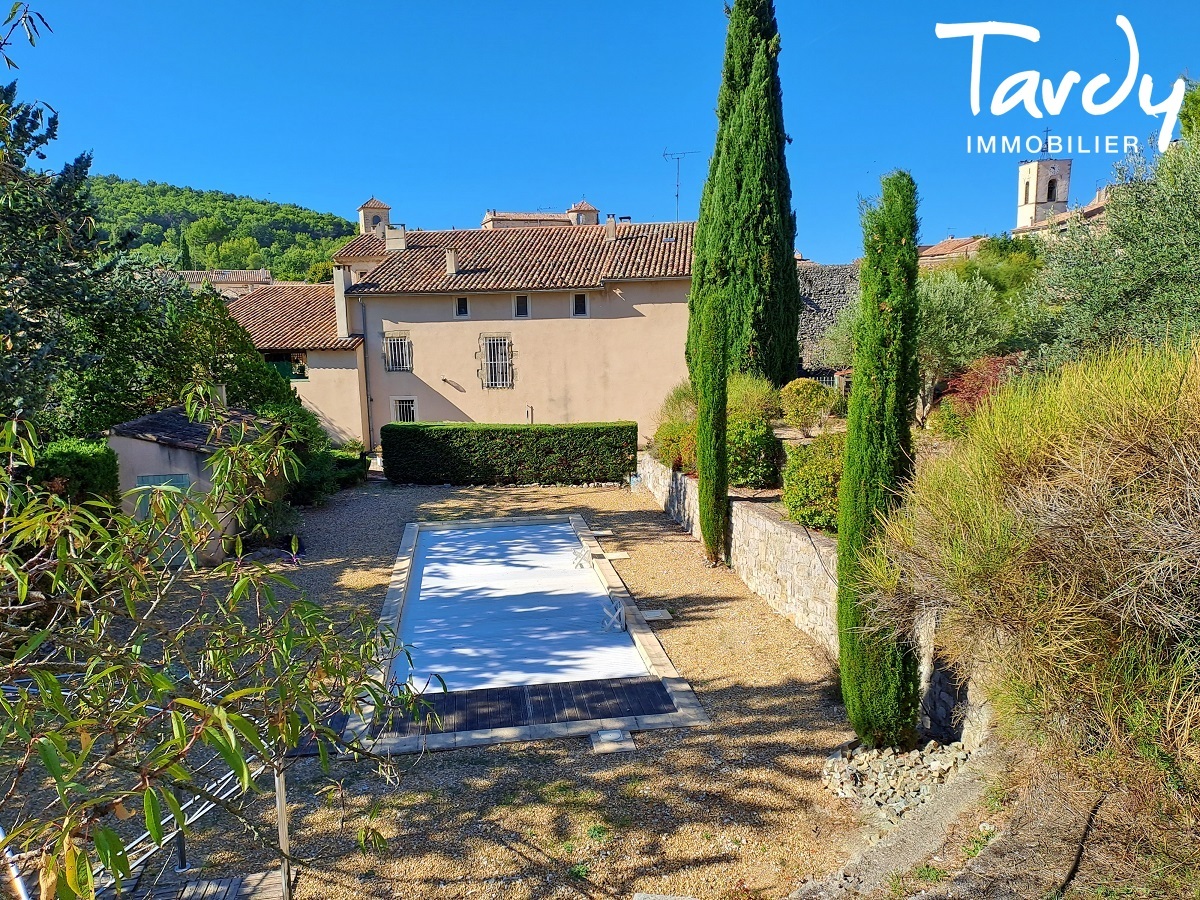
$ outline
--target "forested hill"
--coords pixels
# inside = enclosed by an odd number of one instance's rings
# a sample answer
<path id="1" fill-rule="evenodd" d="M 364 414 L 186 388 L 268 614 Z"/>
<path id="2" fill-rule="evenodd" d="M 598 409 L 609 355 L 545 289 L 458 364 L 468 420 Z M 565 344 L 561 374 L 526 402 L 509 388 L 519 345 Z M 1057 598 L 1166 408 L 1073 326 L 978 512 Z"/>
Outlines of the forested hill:
<path id="1" fill-rule="evenodd" d="M 153 182 L 142 183 L 113 176 L 93 176 L 90 180 L 91 193 L 98 207 L 97 225 L 112 238 L 131 235 L 129 246 L 152 258 L 183 269 L 245 269 L 268 268 L 279 280 L 323 280 L 333 250 L 345 243 L 357 230 L 353 224 L 337 215 L 321 213 L 294 205 L 269 202 L 212 190 L 200 190 Z M 187 249 L 180 241 L 181 230 Z"/>

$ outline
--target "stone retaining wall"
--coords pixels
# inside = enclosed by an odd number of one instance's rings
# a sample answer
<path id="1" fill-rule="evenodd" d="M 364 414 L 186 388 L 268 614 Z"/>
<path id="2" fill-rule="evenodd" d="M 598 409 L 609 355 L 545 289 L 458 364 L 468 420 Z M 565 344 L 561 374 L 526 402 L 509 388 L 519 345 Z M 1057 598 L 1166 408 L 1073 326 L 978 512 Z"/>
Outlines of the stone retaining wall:
<path id="1" fill-rule="evenodd" d="M 729 564 L 746 585 L 779 613 L 811 637 L 836 662 L 838 655 L 836 607 L 836 543 L 831 538 L 785 519 L 778 509 L 768 503 L 735 499 L 731 501 Z M 934 649 L 932 627 L 921 627 L 919 650 L 923 700 L 920 723 L 923 731 L 942 741 L 961 740 L 971 750 L 985 739 L 989 719 L 985 705 L 968 682 L 963 685 L 939 659 Z M 664 466 L 644 451 L 638 455 L 639 487 L 649 492 L 670 517 L 700 539 L 696 481 Z"/>

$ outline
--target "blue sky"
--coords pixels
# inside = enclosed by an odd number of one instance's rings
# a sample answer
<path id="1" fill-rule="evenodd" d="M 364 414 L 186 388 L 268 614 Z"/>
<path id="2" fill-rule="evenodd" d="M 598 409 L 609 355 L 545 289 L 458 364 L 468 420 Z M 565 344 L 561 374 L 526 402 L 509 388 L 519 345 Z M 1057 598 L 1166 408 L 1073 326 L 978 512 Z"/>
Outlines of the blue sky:
<path id="1" fill-rule="evenodd" d="M 96 156 L 93 171 L 269 198 L 353 217 L 357 204 L 373 194 L 393 205 L 393 220 L 424 228 L 476 227 L 485 209 L 563 209 L 583 195 L 602 210 L 644 221 L 671 220 L 675 214 L 675 166 L 662 158 L 663 151 L 701 151 L 682 162 L 681 215 L 694 218 L 715 134 L 714 112 L 726 23 L 722 0 L 643 0 L 635 4 L 580 2 L 337 3 L 206 0 L 168 2 L 35 2 L 55 30 L 36 48 L 14 47 L 23 98 L 44 100 L 59 110 L 63 121 L 53 163 L 86 149 Z M 1015 224 L 1017 155 L 966 155 L 967 135 L 1040 134 L 1047 124 L 1060 135 L 1148 135 L 1158 127 L 1132 96 L 1116 110 L 1099 118 L 1084 113 L 1076 86 L 1060 116 L 1037 120 L 1020 108 L 1000 118 L 989 115 L 990 96 L 1003 77 L 1032 68 L 1057 82 L 1071 68 L 1088 80 L 1103 72 L 1119 85 L 1128 67 L 1128 45 L 1114 18 L 1127 14 L 1137 34 L 1143 72 L 1155 78 L 1155 103 L 1187 69 L 1200 78 L 1200 3 L 822 3 L 776 0 L 782 38 L 781 72 L 799 250 L 820 262 L 844 262 L 859 256 L 858 199 L 876 192 L 880 175 L 898 166 L 912 170 L 922 194 L 923 240 L 1006 230 Z M 1014 21 L 1040 29 L 1041 43 L 988 37 L 983 60 L 983 115 L 972 117 L 969 106 L 971 41 L 936 39 L 935 22 Z M 1116 156 L 1076 155 L 1070 201 L 1085 203 L 1109 175 Z"/>

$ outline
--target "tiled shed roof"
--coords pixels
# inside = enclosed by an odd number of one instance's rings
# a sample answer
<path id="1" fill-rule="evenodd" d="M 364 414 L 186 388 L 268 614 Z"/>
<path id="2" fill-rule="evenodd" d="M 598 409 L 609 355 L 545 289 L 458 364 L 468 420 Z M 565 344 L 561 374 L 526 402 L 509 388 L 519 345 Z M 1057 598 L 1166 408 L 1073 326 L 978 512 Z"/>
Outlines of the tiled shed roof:
<path id="1" fill-rule="evenodd" d="M 231 443 L 231 435 L 228 431 L 214 439 L 211 423 L 191 421 L 182 407 L 175 406 L 111 427 L 108 433 L 119 436 L 149 441 L 187 450 L 210 452 L 219 446 Z M 233 427 L 238 430 L 240 425 L 255 425 L 258 421 L 249 411 L 230 409 L 229 413 Z"/>
<path id="2" fill-rule="evenodd" d="M 392 208 L 373 196 L 359 207 L 359 209 L 385 209 L 389 210 Z"/>
<path id="3" fill-rule="evenodd" d="M 257 349 L 264 351 L 353 349 L 363 342 L 361 337 L 338 337 L 333 284 L 276 284 L 257 288 L 227 304 L 230 313 L 249 333 Z"/>
<path id="4" fill-rule="evenodd" d="M 596 288 L 606 281 L 682 278 L 691 275 L 693 222 L 617 224 L 615 241 L 606 240 L 606 225 L 408 232 L 406 250 L 386 251 L 386 258 L 359 283 L 346 291 L 353 294 L 439 293 Z M 459 273 L 449 276 L 446 271 L 446 249 L 455 249 Z"/>

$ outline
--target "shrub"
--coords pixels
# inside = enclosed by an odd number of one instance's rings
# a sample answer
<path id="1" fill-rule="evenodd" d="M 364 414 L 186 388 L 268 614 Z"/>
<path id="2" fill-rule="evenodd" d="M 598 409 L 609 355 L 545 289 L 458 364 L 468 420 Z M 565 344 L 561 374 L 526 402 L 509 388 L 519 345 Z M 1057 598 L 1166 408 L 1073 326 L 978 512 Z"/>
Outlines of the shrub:
<path id="1" fill-rule="evenodd" d="M 111 500 L 116 498 L 120 489 L 118 462 L 115 452 L 102 441 L 89 441 L 77 438 L 67 438 L 49 443 L 39 456 L 31 478 L 76 503 L 94 495 Z"/>
<path id="2" fill-rule="evenodd" d="M 770 422 L 781 417 L 782 411 L 779 391 L 765 378 L 738 372 L 733 372 L 728 375 L 727 390 L 727 416 L 730 421 L 738 420 Z"/>
<path id="3" fill-rule="evenodd" d="M 660 424 L 654 435 L 651 453 L 661 463 L 669 468 L 689 474 L 696 474 L 696 425 L 694 421 L 667 421 Z"/>
<path id="4" fill-rule="evenodd" d="M 369 469 L 369 458 L 363 450 L 343 448 L 331 451 L 331 456 L 334 467 L 335 476 L 339 489 L 344 489 L 361 484 L 366 480 Z"/>
<path id="5" fill-rule="evenodd" d="M 775 436 L 771 425 L 766 421 L 730 418 L 726 437 L 727 443 L 729 482 L 731 486 L 748 487 L 769 487 L 778 483 L 779 471 L 780 442 Z"/>
<path id="6" fill-rule="evenodd" d="M 255 409 L 256 414 L 291 427 L 296 433 L 299 440 L 299 446 L 295 448 L 297 452 L 316 452 L 331 449 L 331 440 L 314 413 L 302 405 L 299 400 L 294 399 L 286 402 L 267 402 L 259 404 Z"/>
<path id="7" fill-rule="evenodd" d="M 846 434 L 842 433 L 824 433 L 808 444 L 789 447 L 782 475 L 783 487 L 782 501 L 790 519 L 803 525 L 829 532 L 836 532 L 838 505 L 838 491 L 845 463 Z"/>
<path id="8" fill-rule="evenodd" d="M 837 398 L 837 392 L 813 379 L 800 378 L 790 382 L 781 389 L 781 398 L 782 412 L 785 422 L 790 426 L 807 430 L 818 424 L 831 410 Z"/>
<path id="9" fill-rule="evenodd" d="M 464 484 L 587 483 L 597 481 L 621 481 L 636 470 L 637 424 L 632 422 L 555 425 L 502 425 L 475 423 L 390 423 L 381 429 L 384 474 L 393 483 Z"/>
<path id="10" fill-rule="evenodd" d="M 881 625 L 907 627 L 920 620 L 936 621 L 938 646 L 950 663 L 968 672 L 991 701 L 1002 731 L 1043 747 L 1054 760 L 1077 760 L 1113 790 L 1112 778 L 1122 779 L 1136 792 L 1167 804 L 1186 790 L 1195 822 L 1200 779 L 1200 620 L 1195 603 L 1200 513 L 1200 355 L 1192 346 L 1181 350 L 1126 348 L 1085 360 L 1038 379 L 1013 379 L 975 412 L 968 434 L 945 456 L 923 465 L 862 565 Z"/>
<path id="11" fill-rule="evenodd" d="M 659 410 L 657 420 L 660 425 L 668 422 L 675 423 L 695 422 L 697 415 L 697 401 L 695 391 L 688 379 L 684 380 L 671 389 Z"/>
<path id="12" fill-rule="evenodd" d="M 926 418 L 926 428 L 935 435 L 951 439 L 959 439 L 965 435 L 970 417 L 962 412 L 958 403 L 953 397 L 944 397 Z"/>
<path id="13" fill-rule="evenodd" d="M 971 363 L 965 371 L 949 380 L 942 397 L 952 399 L 959 416 L 969 417 L 984 401 L 988 397 L 996 392 L 1004 381 L 1019 369 L 1021 358 L 1019 354 L 998 357 L 983 357 Z"/>
<path id="14" fill-rule="evenodd" d="M 332 451 L 326 449 L 314 453 L 310 452 L 296 453 L 299 460 L 299 471 L 295 480 L 288 488 L 287 498 L 292 504 L 304 506 L 321 504 L 339 489 L 339 481 Z"/>

